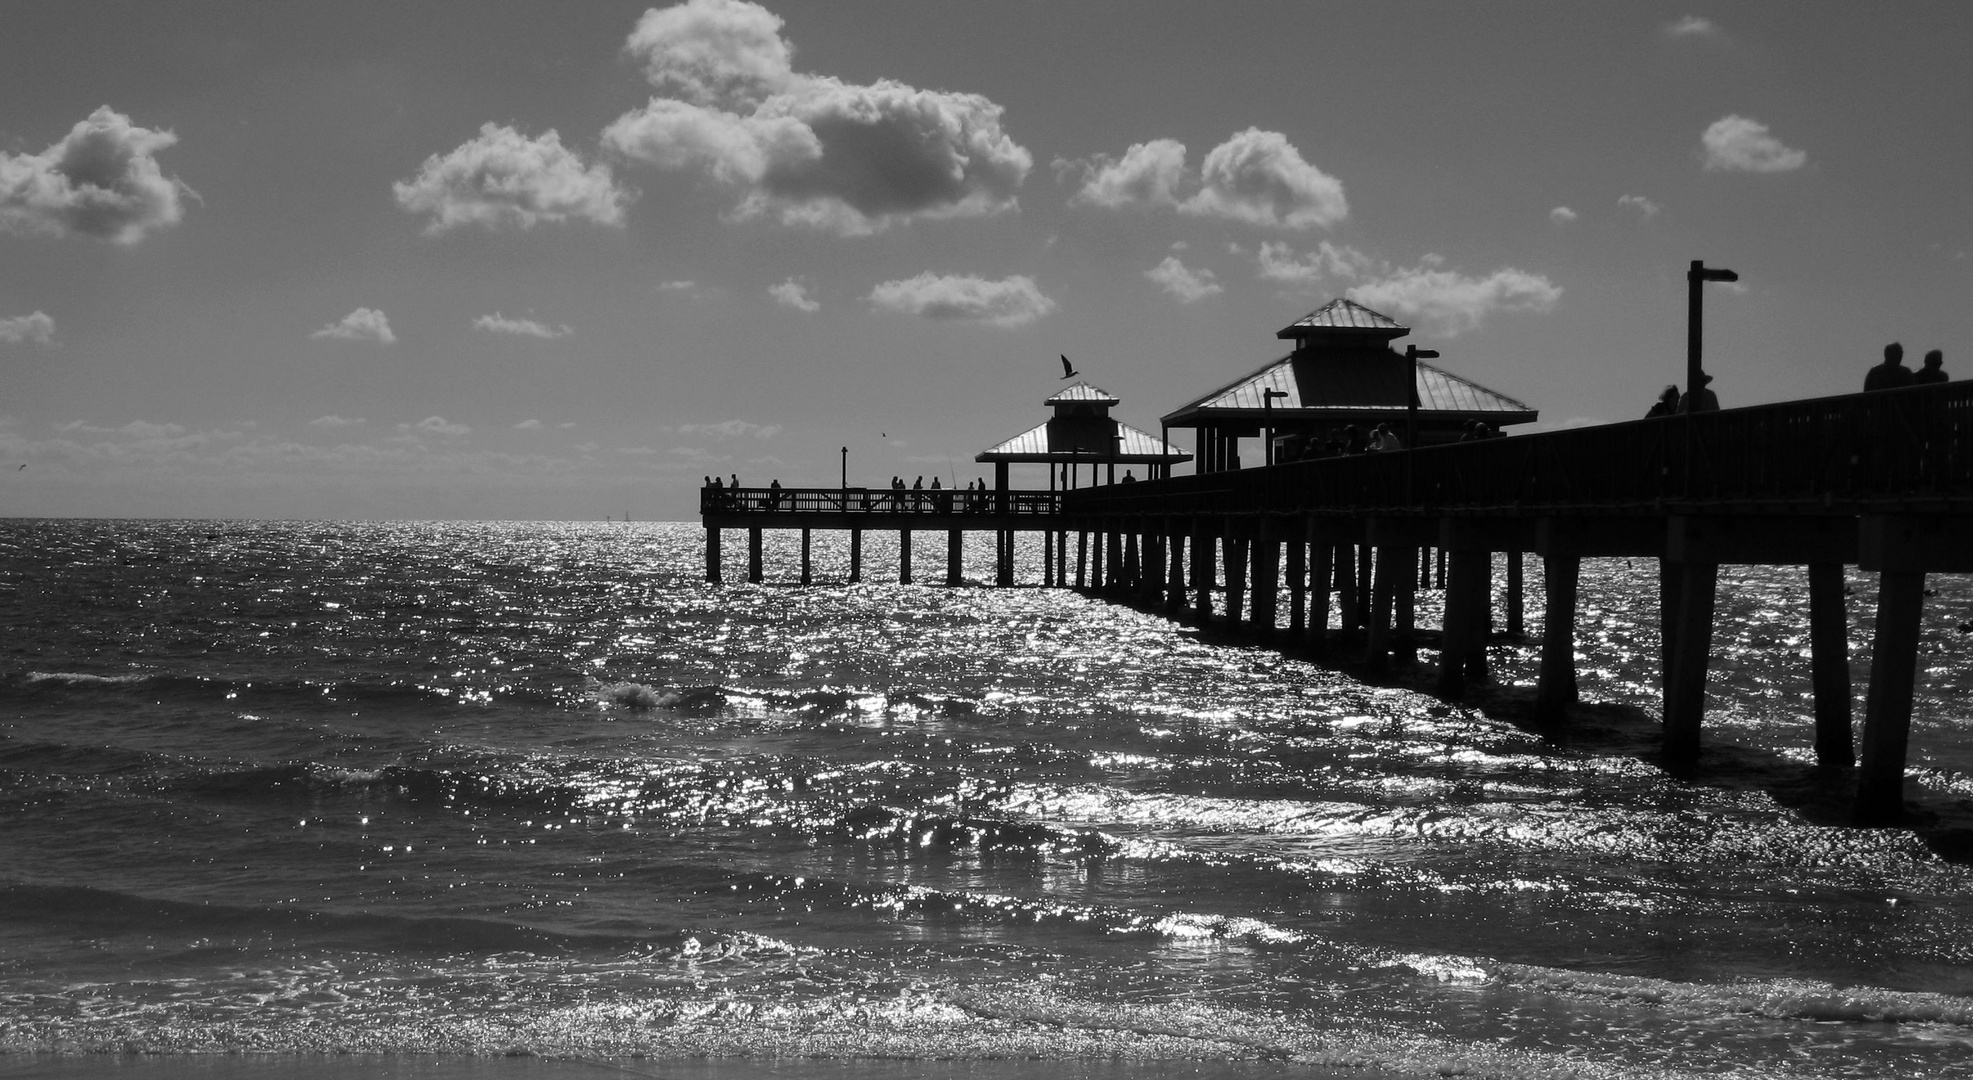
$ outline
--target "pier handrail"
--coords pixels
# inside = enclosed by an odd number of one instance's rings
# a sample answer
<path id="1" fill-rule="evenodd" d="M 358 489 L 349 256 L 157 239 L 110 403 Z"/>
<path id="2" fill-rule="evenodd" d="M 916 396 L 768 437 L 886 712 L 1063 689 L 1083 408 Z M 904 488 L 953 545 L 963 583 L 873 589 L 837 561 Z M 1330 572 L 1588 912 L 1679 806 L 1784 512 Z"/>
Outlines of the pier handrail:
<path id="1" fill-rule="evenodd" d="M 1973 505 L 1973 382 L 1958 382 L 1738 408 L 1394 452 L 1380 452 L 1067 492 L 1062 507 L 1068 514 L 1283 513 L 1302 511 L 1537 512 L 1546 509 L 1619 513 L 1726 503 L 1744 511 L 1851 513 L 1890 506 L 1914 509 Z M 1407 499 L 1406 458 L 1411 458 L 1410 495 Z"/>
<path id="2" fill-rule="evenodd" d="M 839 488 L 705 488 L 701 488 L 701 515 L 783 513 L 807 513 L 893 515 L 901 513 L 1045 516 L 1061 512 L 1061 492 L 946 489 Z"/>

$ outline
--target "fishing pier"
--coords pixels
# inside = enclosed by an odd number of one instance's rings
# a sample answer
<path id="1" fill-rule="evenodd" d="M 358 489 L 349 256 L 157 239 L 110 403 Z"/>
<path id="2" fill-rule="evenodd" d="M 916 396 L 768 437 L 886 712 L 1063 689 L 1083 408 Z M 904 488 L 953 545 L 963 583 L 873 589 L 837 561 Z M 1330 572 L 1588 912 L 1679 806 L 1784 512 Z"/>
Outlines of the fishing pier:
<path id="1" fill-rule="evenodd" d="M 1167 463 L 1151 479 L 1040 491 L 1009 489 L 1003 464 L 996 490 L 708 489 L 702 504 L 709 580 L 721 580 L 720 530 L 748 530 L 750 580 L 759 581 L 762 529 L 802 530 L 802 582 L 810 581 L 809 530 L 851 530 L 850 580 L 861 579 L 861 531 L 896 528 L 903 536 L 900 581 L 910 581 L 910 532 L 943 530 L 949 538 L 945 582 L 956 585 L 963 533 L 989 530 L 997 535 L 996 584 L 1014 585 L 1014 534 L 1044 534 L 1043 586 L 1076 587 L 1202 622 L 1229 626 L 1288 649 L 1323 648 L 1342 630 L 1372 676 L 1407 661 L 1429 641 L 1437 649 L 1436 692 L 1452 700 L 1486 677 L 1496 556 L 1505 555 L 1506 630 L 1519 633 L 1524 559 L 1540 558 L 1545 582 L 1535 708 L 1543 722 L 1561 722 L 1578 699 L 1575 635 L 1582 559 L 1655 558 L 1659 571 L 1664 756 L 1675 763 L 1698 757 L 1721 565 L 1802 566 L 1809 618 L 1815 754 L 1822 765 L 1857 769 L 1856 823 L 1875 826 L 1900 822 L 1926 574 L 1973 572 L 1973 383 L 1958 382 L 1678 415 L 1548 433 L 1434 444 L 1420 436 L 1403 449 L 1238 467 L 1239 415 L 1168 414 L 1199 428 L 1202 466 L 1194 475 L 1170 476 Z M 1854 744 L 1845 567 L 1878 574 L 1861 752 Z M 1444 594 L 1442 623 L 1430 637 L 1415 623 L 1416 595 L 1436 579 Z M 1268 458 L 1298 436 L 1262 430 Z M 1394 419 L 1419 409 L 1417 393 L 1405 387 Z M 1413 355 L 1413 385 L 1426 383 Z"/>

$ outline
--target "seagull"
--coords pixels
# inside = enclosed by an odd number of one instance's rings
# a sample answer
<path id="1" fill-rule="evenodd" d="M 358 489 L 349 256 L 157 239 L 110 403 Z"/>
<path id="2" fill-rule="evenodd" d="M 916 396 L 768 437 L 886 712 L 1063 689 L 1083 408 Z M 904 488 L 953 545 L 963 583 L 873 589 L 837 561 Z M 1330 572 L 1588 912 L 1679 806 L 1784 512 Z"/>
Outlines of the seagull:
<path id="1" fill-rule="evenodd" d="M 1066 379 L 1073 378 L 1081 374 L 1073 368 L 1071 364 L 1067 359 L 1065 355 L 1061 355 L 1061 360 L 1064 371 L 1062 378 Z"/>

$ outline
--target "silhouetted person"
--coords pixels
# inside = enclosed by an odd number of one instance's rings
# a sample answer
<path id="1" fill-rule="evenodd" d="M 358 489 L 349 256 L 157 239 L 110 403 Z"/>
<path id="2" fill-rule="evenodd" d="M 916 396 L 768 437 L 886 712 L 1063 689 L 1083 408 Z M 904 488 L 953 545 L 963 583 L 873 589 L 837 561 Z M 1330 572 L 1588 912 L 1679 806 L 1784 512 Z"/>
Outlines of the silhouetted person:
<path id="1" fill-rule="evenodd" d="M 1710 388 L 1709 384 L 1713 381 L 1713 377 L 1707 373 L 1701 372 L 1698 377 L 1698 386 L 1696 390 L 1681 397 L 1678 408 L 1680 413 L 1719 411 L 1720 406 L 1716 395 Z"/>
<path id="2" fill-rule="evenodd" d="M 1911 385 L 1913 373 L 1902 365 L 1904 349 L 1900 343 L 1894 342 L 1884 347 L 1884 361 L 1867 372 L 1863 388 L 1866 392 L 1898 388 Z"/>
<path id="3" fill-rule="evenodd" d="M 1360 454 L 1366 452 L 1367 444 L 1363 434 L 1354 424 L 1346 425 L 1343 431 L 1344 452 L 1350 454 Z"/>
<path id="4" fill-rule="evenodd" d="M 1402 443 L 1391 429 L 1388 423 L 1380 423 L 1374 428 L 1369 448 L 1374 451 L 1384 451 L 1402 449 Z"/>
<path id="5" fill-rule="evenodd" d="M 782 499 L 782 489 L 777 477 L 771 481 L 769 494 L 766 505 L 767 509 L 772 510 L 777 509 Z"/>
<path id="6" fill-rule="evenodd" d="M 1126 473 L 1120 482 L 1123 483 L 1133 483 L 1137 481 L 1131 470 L 1127 469 Z"/>
<path id="7" fill-rule="evenodd" d="M 1650 418 L 1673 415 L 1677 411 L 1680 395 L 1675 383 L 1666 386 L 1655 403 L 1647 412 L 1646 418 Z"/>
<path id="8" fill-rule="evenodd" d="M 737 473 L 731 475 L 731 481 L 728 488 L 737 490 L 740 486 L 737 477 Z"/>
<path id="9" fill-rule="evenodd" d="M 1922 367 L 1911 375 L 1911 382 L 1916 385 L 1944 383 L 1949 381 L 1949 377 L 1942 367 L 1942 351 L 1934 348 L 1925 354 Z"/>

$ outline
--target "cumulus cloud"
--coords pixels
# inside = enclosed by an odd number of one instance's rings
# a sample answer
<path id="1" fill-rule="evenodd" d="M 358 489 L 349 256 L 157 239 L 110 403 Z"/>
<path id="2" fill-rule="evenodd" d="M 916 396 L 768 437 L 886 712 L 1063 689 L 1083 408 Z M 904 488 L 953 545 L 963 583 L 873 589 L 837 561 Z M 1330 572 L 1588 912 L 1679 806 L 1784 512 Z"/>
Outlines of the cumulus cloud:
<path id="1" fill-rule="evenodd" d="M 512 127 L 486 123 L 477 138 L 462 144 L 445 155 L 430 155 L 413 178 L 392 184 L 396 202 L 408 213 L 430 215 L 425 231 L 432 235 L 468 224 L 492 229 L 529 228 L 537 224 L 581 220 L 612 226 L 622 225 L 629 194 L 616 184 L 607 164 L 585 165 L 576 153 L 563 147 L 555 130 L 530 140 Z"/>
<path id="2" fill-rule="evenodd" d="M 394 343 L 396 339 L 389 325 L 387 317 L 381 310 L 359 307 L 338 321 L 321 327 L 310 335 L 311 339 L 324 339 L 366 341 L 374 341 L 384 344 Z"/>
<path id="3" fill-rule="evenodd" d="M 791 46 L 780 36 L 782 19 L 748 0 L 689 0 L 672 8 L 647 10 L 625 43 L 660 96 L 611 123 L 603 133 L 604 144 L 621 155 L 665 170 L 692 172 L 708 177 L 736 194 L 735 218 L 766 217 L 846 235 L 868 234 L 911 219 L 985 215 L 1015 206 L 1015 192 L 1032 167 L 1032 156 L 1002 131 L 1002 107 L 980 95 L 918 89 L 889 79 L 865 85 L 793 71 Z"/>
<path id="4" fill-rule="evenodd" d="M 1372 260 L 1357 249 L 1324 241 L 1305 255 L 1297 256 L 1290 245 L 1284 242 L 1269 241 L 1261 243 L 1257 255 L 1257 275 L 1263 280 L 1300 284 L 1313 284 L 1329 277 L 1355 279 L 1371 267 Z"/>
<path id="5" fill-rule="evenodd" d="M 679 425 L 677 431 L 681 434 L 709 434 L 724 438 L 748 436 L 760 439 L 771 439 L 782 431 L 782 425 L 764 425 L 736 419 L 727 421 Z"/>
<path id="6" fill-rule="evenodd" d="M 0 154 L 0 231 L 40 232 L 59 236 L 76 234 L 121 244 L 136 244 L 150 231 L 177 223 L 183 215 L 182 196 L 197 196 L 178 179 L 164 176 L 154 154 L 177 143 L 176 134 L 136 126 L 129 117 L 104 105 L 73 127 L 64 139 L 38 154 Z"/>
<path id="7" fill-rule="evenodd" d="M 1176 256 L 1167 256 L 1159 265 L 1146 272 L 1145 276 L 1160 285 L 1169 294 L 1183 303 L 1190 303 L 1223 292 L 1223 287 L 1217 283 L 1215 274 L 1209 269 L 1194 270 L 1185 266 Z"/>
<path id="8" fill-rule="evenodd" d="M 1544 313 L 1553 309 L 1563 291 L 1543 276 L 1505 267 L 1482 278 L 1444 269 L 1436 258 L 1428 257 L 1420 266 L 1397 271 L 1349 289 L 1354 299 L 1375 309 L 1407 315 L 1434 332 L 1448 337 L 1481 326 L 1487 316 L 1497 313 Z"/>
<path id="9" fill-rule="evenodd" d="M 1252 128 L 1234 135 L 1208 152 L 1196 176 L 1185 169 L 1186 147 L 1173 139 L 1160 139 L 1132 145 L 1120 159 L 1099 155 L 1086 161 L 1056 161 L 1058 173 L 1082 172 L 1085 182 L 1070 201 L 1113 209 L 1169 207 L 1190 215 L 1234 220 L 1269 228 L 1302 229 L 1331 226 L 1348 215 L 1342 183 L 1305 160 L 1284 134 Z M 1189 196 L 1181 197 L 1180 189 L 1197 185 Z"/>
<path id="10" fill-rule="evenodd" d="M 1330 226 L 1348 216 L 1341 182 L 1305 161 L 1298 150 L 1280 133 L 1250 128 L 1212 149 L 1201 164 L 1201 190 L 1179 206 L 1181 213 L 1226 218 L 1263 226 L 1299 229 Z"/>
<path id="11" fill-rule="evenodd" d="M 41 311 L 37 310 L 28 315 L 0 318 L 0 343 L 16 344 L 24 342 L 33 342 L 41 344 L 52 344 L 55 331 L 54 319 Z"/>
<path id="12" fill-rule="evenodd" d="M 315 418 L 309 422 L 310 426 L 332 429 L 336 429 L 361 425 L 366 422 L 360 418 L 347 418 L 337 415 L 331 414 Z"/>
<path id="13" fill-rule="evenodd" d="M 769 287 L 767 291 L 779 304 L 805 312 L 815 312 L 822 306 L 808 295 L 807 286 L 792 277 L 778 284 Z"/>
<path id="14" fill-rule="evenodd" d="M 1085 182 L 1071 201 L 1113 209 L 1128 207 L 1176 207 L 1180 201 L 1178 191 L 1185 178 L 1186 147 L 1173 139 L 1158 139 L 1131 145 L 1120 159 L 1099 155 L 1083 166 L 1086 176 Z M 1074 169 L 1077 163 L 1057 161 L 1057 169 Z"/>
<path id="15" fill-rule="evenodd" d="M 409 434 L 419 433 L 446 436 L 461 436 L 470 432 L 471 428 L 467 425 L 448 422 L 442 416 L 432 415 L 414 424 L 402 423 L 397 426 L 399 431 Z"/>
<path id="16" fill-rule="evenodd" d="M 1042 294 L 1031 278 L 1017 274 L 996 282 L 972 276 L 941 276 L 926 272 L 909 279 L 888 281 L 877 285 L 868 298 L 879 309 L 937 320 L 973 321 L 1001 327 L 1017 327 L 1031 323 L 1054 310 L 1056 302 Z"/>
<path id="17" fill-rule="evenodd" d="M 524 318 L 509 318 L 497 311 L 493 314 L 477 317 L 472 324 L 474 328 L 493 333 L 552 339 L 568 335 L 573 332 L 571 327 L 564 325 L 551 326 L 536 320 Z"/>
<path id="18" fill-rule="evenodd" d="M 1701 141 L 1705 151 L 1705 168 L 1712 170 L 1770 173 L 1791 171 L 1799 168 L 1807 162 L 1806 152 L 1787 147 L 1761 123 L 1738 115 L 1728 115 L 1713 123 L 1702 133 Z"/>
<path id="19" fill-rule="evenodd" d="M 1580 214 L 1566 206 L 1558 206 L 1550 211 L 1549 218 L 1555 225 L 1565 225 L 1578 220 Z"/>
<path id="20" fill-rule="evenodd" d="M 1661 210 L 1660 206 L 1648 198 L 1643 196 L 1625 194 L 1617 200 L 1619 206 L 1636 212 L 1642 219 L 1647 220 L 1655 217 Z"/>
<path id="21" fill-rule="evenodd" d="M 1713 38 L 1721 36 L 1723 32 L 1717 24 L 1704 17 L 1692 15 L 1687 15 L 1665 25 L 1662 32 L 1667 36 L 1674 38 Z"/>

